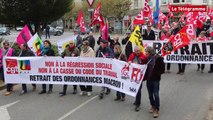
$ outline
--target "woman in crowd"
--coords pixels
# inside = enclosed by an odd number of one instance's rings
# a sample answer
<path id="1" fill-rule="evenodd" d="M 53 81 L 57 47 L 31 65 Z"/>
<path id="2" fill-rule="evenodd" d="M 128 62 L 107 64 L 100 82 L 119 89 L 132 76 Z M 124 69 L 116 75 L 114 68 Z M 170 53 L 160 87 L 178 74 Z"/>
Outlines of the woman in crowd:
<path id="1" fill-rule="evenodd" d="M 42 55 L 45 56 L 55 56 L 55 53 L 52 48 L 51 42 L 49 40 L 45 40 L 44 43 L 44 47 L 42 51 Z M 42 84 L 42 91 L 38 94 L 42 94 L 46 93 L 46 91 L 48 95 L 49 94 L 52 93 L 53 85 L 51 84 L 49 84 L 49 88 L 48 92 L 46 90 L 46 84 Z"/>
<path id="2" fill-rule="evenodd" d="M 205 31 L 201 31 L 200 35 L 198 36 L 197 41 L 200 42 L 208 41 L 209 39 L 210 38 L 206 37 L 206 32 Z M 205 67 L 205 64 L 197 64 L 198 66 L 197 71 L 200 71 L 201 68 L 201 72 L 202 74 Z"/>
<path id="3" fill-rule="evenodd" d="M 127 61 L 127 59 L 126 55 L 121 53 L 122 51 L 120 45 L 115 45 L 114 48 L 114 56 L 115 58 L 120 60 L 123 61 Z M 125 93 L 123 93 L 118 91 L 117 90 L 116 95 L 115 101 L 122 100 L 120 101 L 125 101 Z"/>
<path id="4" fill-rule="evenodd" d="M 95 57 L 95 53 L 93 49 L 88 45 L 90 45 L 89 40 L 88 42 L 87 40 L 83 42 L 83 48 L 80 54 L 80 57 L 89 57 L 94 58 Z M 87 96 L 91 96 L 92 88 L 93 87 L 89 85 L 85 86 L 84 85 L 80 85 L 80 88 L 82 92 L 80 92 L 80 96 L 81 95 L 87 94 Z"/>

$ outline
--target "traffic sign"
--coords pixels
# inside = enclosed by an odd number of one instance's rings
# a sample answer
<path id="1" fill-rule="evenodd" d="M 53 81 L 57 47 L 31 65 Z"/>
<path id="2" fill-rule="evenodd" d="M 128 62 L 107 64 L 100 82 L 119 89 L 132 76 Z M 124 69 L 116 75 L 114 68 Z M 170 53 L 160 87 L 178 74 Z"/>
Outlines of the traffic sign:
<path id="1" fill-rule="evenodd" d="M 92 6 L 93 5 L 95 0 L 87 0 L 87 4 L 88 3 L 91 8 Z"/>

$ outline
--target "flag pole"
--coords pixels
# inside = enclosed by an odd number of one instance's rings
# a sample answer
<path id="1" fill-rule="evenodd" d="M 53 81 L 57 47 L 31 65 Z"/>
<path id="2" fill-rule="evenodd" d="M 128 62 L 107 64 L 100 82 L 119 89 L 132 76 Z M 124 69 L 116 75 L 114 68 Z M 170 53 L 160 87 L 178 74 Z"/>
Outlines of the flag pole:
<path id="1" fill-rule="evenodd" d="M 127 45 L 130 41 L 128 40 L 126 44 L 124 46 L 120 55 L 118 59 L 120 59 L 120 58 L 124 51 Z M 131 23 L 126 31 L 126 34 L 127 32 L 132 25 L 132 23 Z"/>

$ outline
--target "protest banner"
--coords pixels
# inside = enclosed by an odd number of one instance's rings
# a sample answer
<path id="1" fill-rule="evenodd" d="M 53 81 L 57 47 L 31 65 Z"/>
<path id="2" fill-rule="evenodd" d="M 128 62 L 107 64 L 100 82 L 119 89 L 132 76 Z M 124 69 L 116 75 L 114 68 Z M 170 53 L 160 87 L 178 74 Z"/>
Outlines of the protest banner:
<path id="1" fill-rule="evenodd" d="M 146 69 L 146 65 L 140 65 L 132 63 L 131 65 L 125 62 L 114 59 L 100 58 L 90 58 L 70 57 L 66 57 L 63 59 L 60 57 L 4 57 L 4 69 L 5 79 L 6 83 L 10 83 L 43 84 L 54 84 L 81 85 L 104 86 L 127 94 L 135 97 L 137 93 L 144 76 Z"/>
<path id="2" fill-rule="evenodd" d="M 179 49 L 176 51 L 170 52 L 172 53 L 165 56 L 164 57 L 164 62 L 169 63 L 183 63 L 200 64 L 212 64 L 213 62 L 213 41 L 209 41 L 201 42 L 191 41 L 190 44 L 184 47 Z M 148 46 L 150 46 L 154 48 L 157 51 L 161 50 L 163 45 L 167 42 L 165 41 L 143 41 L 143 44 L 145 48 Z"/>

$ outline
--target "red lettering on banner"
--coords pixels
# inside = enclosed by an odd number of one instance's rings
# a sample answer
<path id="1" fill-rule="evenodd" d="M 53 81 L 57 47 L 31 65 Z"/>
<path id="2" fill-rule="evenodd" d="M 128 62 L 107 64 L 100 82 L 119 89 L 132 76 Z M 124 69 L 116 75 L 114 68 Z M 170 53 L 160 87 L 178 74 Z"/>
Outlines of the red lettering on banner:
<path id="1" fill-rule="evenodd" d="M 83 69 L 82 72 L 83 70 L 83 74 L 90 75 L 94 75 L 94 69 Z"/>
<path id="2" fill-rule="evenodd" d="M 102 63 L 96 63 L 96 68 L 100 68 L 105 69 L 112 70 L 112 64 Z"/>
<path id="3" fill-rule="evenodd" d="M 53 73 L 59 73 L 59 72 L 58 68 L 53 68 Z"/>
<path id="4" fill-rule="evenodd" d="M 46 68 L 38 68 L 38 73 L 48 73 L 48 69 Z"/>
<path id="5" fill-rule="evenodd" d="M 140 69 L 136 68 L 134 68 L 132 69 L 131 82 L 134 82 L 138 83 L 142 80 L 143 74 L 142 74 Z"/>
<path id="6" fill-rule="evenodd" d="M 60 67 L 66 67 L 66 66 L 65 62 L 60 62 Z"/>
<path id="7" fill-rule="evenodd" d="M 54 67 L 54 62 L 52 61 L 45 61 L 45 67 Z"/>
<path id="8" fill-rule="evenodd" d="M 117 73 L 112 71 L 104 70 L 103 71 L 104 74 L 103 75 L 111 77 L 117 78 Z"/>

